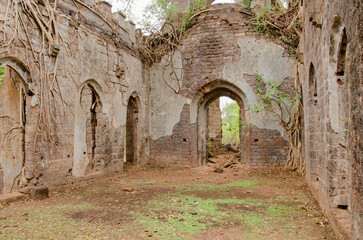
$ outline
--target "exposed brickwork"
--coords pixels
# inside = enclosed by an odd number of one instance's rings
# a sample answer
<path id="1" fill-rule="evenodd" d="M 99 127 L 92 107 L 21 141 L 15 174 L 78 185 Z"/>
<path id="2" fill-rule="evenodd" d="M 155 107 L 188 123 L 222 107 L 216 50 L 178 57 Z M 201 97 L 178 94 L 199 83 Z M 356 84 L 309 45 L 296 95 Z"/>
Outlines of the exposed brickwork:
<path id="1" fill-rule="evenodd" d="M 239 47 L 237 43 L 237 36 L 245 36 L 251 33 L 248 27 L 242 23 L 249 20 L 249 17 L 240 13 L 237 8 L 230 8 L 228 11 L 224 10 L 213 11 L 213 14 L 202 14 L 200 18 L 193 23 L 195 24 L 188 32 L 188 37 L 182 43 L 182 53 L 185 60 L 184 67 L 184 79 L 181 94 L 187 97 L 192 98 L 196 92 L 200 90 L 203 86 L 216 79 L 222 79 L 222 71 L 223 65 L 227 62 L 235 62 L 239 60 Z"/>
<path id="2" fill-rule="evenodd" d="M 276 130 L 260 129 L 254 126 L 249 128 L 250 136 L 249 134 L 250 144 L 250 157 L 248 161 L 246 161 L 247 164 L 254 167 L 276 167 L 285 166 L 286 162 L 288 150 L 287 143 L 281 138 L 281 134 Z"/>
<path id="3" fill-rule="evenodd" d="M 307 175 L 308 181 L 322 207 L 329 216 L 335 226 L 340 237 L 359 239 L 359 236 L 363 236 L 362 207 L 363 185 L 363 176 L 361 156 L 362 142 L 362 116 L 361 112 L 362 100 L 362 73 L 359 66 L 362 59 L 361 46 L 362 31 L 359 23 L 361 8 L 359 1 L 350 0 L 346 1 L 329 0 L 322 5 L 317 1 L 310 1 L 304 2 L 304 32 L 301 46 L 304 56 L 304 63 L 300 67 L 301 78 L 303 81 L 305 120 Z M 352 229 L 344 227 L 344 224 L 352 226 Z M 341 211 L 337 208 L 349 208 Z"/>
<path id="4" fill-rule="evenodd" d="M 190 161 L 191 151 L 191 146 L 193 146 L 193 140 L 197 138 L 196 134 L 192 136 L 193 132 L 189 131 L 190 121 L 190 109 L 189 105 L 184 105 L 183 110 L 180 116 L 180 120 L 178 124 L 176 124 L 173 130 L 173 135 L 169 136 L 165 136 L 153 141 L 150 148 L 150 157 L 151 163 L 155 164 L 160 164 L 182 166 L 186 166 L 195 165 L 196 163 Z M 195 129 L 192 126 L 191 129 Z"/>
<path id="5" fill-rule="evenodd" d="M 245 37 L 254 36 L 256 40 L 264 37 L 252 32 L 244 22 L 249 20 L 251 16 L 241 13 L 236 5 L 231 5 L 227 8 L 220 10 L 218 5 L 212 7 L 214 11 L 201 14 L 199 18 L 192 23 L 192 27 L 187 32 L 187 36 L 182 40 L 181 53 L 183 61 L 183 76 L 180 94 L 181 95 L 191 100 L 198 94 L 206 94 L 210 91 L 207 85 L 219 80 L 224 80 L 228 81 L 231 79 L 223 79 L 223 69 L 226 64 L 232 64 L 237 62 L 244 56 L 240 56 L 240 47 L 238 44 L 238 40 Z M 185 112 L 185 105 L 180 121 L 175 125 L 172 136 L 164 136 L 159 139 L 151 141 L 151 154 L 153 161 L 179 165 L 188 165 L 197 163 L 196 156 L 190 153 L 197 153 L 200 155 L 203 149 L 197 149 L 198 145 L 198 133 L 204 129 L 196 129 L 190 124 L 191 118 Z M 281 134 L 277 131 L 271 131 L 267 129 L 261 129 L 254 132 L 254 137 L 260 139 L 260 144 L 254 144 L 250 147 L 247 147 L 242 144 L 241 149 L 245 149 L 243 154 L 251 158 L 247 162 L 257 167 L 272 166 L 283 166 L 286 161 L 286 142 L 282 140 Z M 188 137 L 186 139 L 188 143 L 192 141 L 196 142 L 191 144 L 183 144 L 180 140 L 185 137 L 180 136 L 180 133 Z M 254 74 L 252 79 L 249 83 L 252 89 L 254 89 Z M 246 142 L 254 142 L 249 140 L 252 136 L 244 137 Z M 222 89 L 221 96 L 226 96 Z M 271 157 L 273 153 L 275 157 Z"/>
<path id="6" fill-rule="evenodd" d="M 220 99 L 217 99 L 210 104 L 208 108 L 208 144 L 209 144 L 211 148 L 215 149 L 221 146 L 222 142 L 222 122 L 220 104 Z"/>

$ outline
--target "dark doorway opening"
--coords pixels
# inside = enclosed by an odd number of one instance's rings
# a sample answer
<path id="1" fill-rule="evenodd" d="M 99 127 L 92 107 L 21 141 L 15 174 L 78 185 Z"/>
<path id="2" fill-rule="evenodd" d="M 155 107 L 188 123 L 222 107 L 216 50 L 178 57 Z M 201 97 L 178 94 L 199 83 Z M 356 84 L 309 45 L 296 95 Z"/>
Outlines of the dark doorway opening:
<path id="1" fill-rule="evenodd" d="M 131 96 L 129 99 L 127 109 L 126 130 L 126 143 L 125 141 L 126 147 L 125 145 L 126 156 L 125 160 L 126 164 L 136 165 L 137 163 L 137 138 L 139 115 L 139 106 L 137 97 L 135 97 Z"/>

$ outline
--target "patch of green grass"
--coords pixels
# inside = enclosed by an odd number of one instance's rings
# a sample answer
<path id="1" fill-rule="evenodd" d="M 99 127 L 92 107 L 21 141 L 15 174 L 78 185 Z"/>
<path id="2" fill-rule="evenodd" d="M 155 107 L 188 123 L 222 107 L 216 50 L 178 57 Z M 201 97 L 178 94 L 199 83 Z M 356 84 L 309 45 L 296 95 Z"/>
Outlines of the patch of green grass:
<path id="1" fill-rule="evenodd" d="M 219 204 L 232 204 L 239 204 L 246 206 L 263 207 L 262 203 L 256 200 L 250 199 L 203 199 L 198 197 L 185 195 L 172 196 L 164 195 L 163 197 L 150 201 L 147 206 L 143 208 L 140 212 L 134 212 L 135 223 L 143 225 L 144 228 L 150 231 L 157 231 L 156 235 L 164 239 L 174 239 L 181 236 L 197 234 L 214 226 L 230 226 L 235 224 L 253 226 L 258 226 L 266 224 L 262 219 L 263 214 L 250 211 L 246 212 L 243 208 L 239 209 L 233 209 L 233 211 L 225 211 L 220 208 Z"/>
<path id="2" fill-rule="evenodd" d="M 17 213 L 0 220 L 0 238 L 3 239 L 101 239 L 99 238 L 105 239 L 104 236 L 107 235 L 107 239 L 114 239 L 122 233 L 105 225 L 94 225 L 94 224 L 72 218 L 67 216 L 67 212 L 76 211 L 83 211 L 98 208 L 90 204 L 85 203 L 78 205 L 62 205 L 55 207 L 47 207 L 40 209 L 38 208 L 34 210 L 20 211 Z"/>
<path id="3" fill-rule="evenodd" d="M 261 183 L 261 181 L 255 180 L 247 180 L 249 181 L 231 182 L 233 183 L 221 184 L 197 184 L 187 185 L 180 187 L 176 188 L 181 191 L 185 190 L 189 191 L 193 190 L 198 191 L 202 191 L 221 190 L 225 190 L 232 187 L 244 187 L 246 188 L 253 187 Z"/>
<path id="4" fill-rule="evenodd" d="M 298 208 L 297 206 L 291 206 L 275 205 L 271 205 L 267 207 L 267 212 L 270 216 L 277 217 L 285 216 L 295 212 L 299 209 Z"/>
<path id="5" fill-rule="evenodd" d="M 249 181 L 233 182 L 234 183 L 223 184 L 223 186 L 228 187 L 252 187 L 257 185 L 261 183 L 261 181 L 255 180 L 249 180 Z"/>

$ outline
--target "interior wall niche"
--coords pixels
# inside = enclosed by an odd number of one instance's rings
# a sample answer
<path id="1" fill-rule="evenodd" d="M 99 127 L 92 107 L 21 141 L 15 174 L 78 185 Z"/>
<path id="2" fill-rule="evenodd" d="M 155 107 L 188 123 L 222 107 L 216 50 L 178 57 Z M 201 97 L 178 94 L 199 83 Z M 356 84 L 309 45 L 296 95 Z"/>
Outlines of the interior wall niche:
<path id="1" fill-rule="evenodd" d="M 345 28 L 344 28 L 342 32 L 342 36 L 341 38 L 340 45 L 338 53 L 337 69 L 336 74 L 339 77 L 344 77 L 345 73 L 346 61 L 346 57 L 347 45 L 348 41 Z M 341 81 L 343 82 L 338 85 L 340 85 L 344 84 L 344 81 Z M 340 79 L 342 78 L 337 78 Z"/>
<path id="2" fill-rule="evenodd" d="M 320 168 L 321 164 L 318 156 L 319 152 L 317 147 L 318 145 L 318 137 L 319 139 L 318 131 L 319 127 L 320 129 L 319 122 L 320 122 L 319 117 L 319 112 L 316 106 L 318 102 L 318 96 L 317 85 L 316 72 L 313 63 L 310 63 L 309 74 L 308 98 L 309 105 L 305 107 L 311 108 L 306 114 L 308 127 L 310 130 L 307 137 L 308 141 L 309 157 L 308 155 L 309 161 L 307 165 L 308 170 L 311 175 L 311 179 L 314 181 L 320 181 Z"/>
<path id="3" fill-rule="evenodd" d="M 310 98 L 314 105 L 316 105 L 318 101 L 317 82 L 316 76 L 315 69 L 314 65 L 311 62 L 309 72 L 309 94 Z"/>
<path id="4" fill-rule="evenodd" d="M 214 151 L 221 147 L 222 143 L 222 119 L 220 105 L 220 98 L 218 98 L 209 105 L 207 111 L 208 120 L 207 135 L 208 146 L 210 151 Z"/>
<path id="5" fill-rule="evenodd" d="M 0 147 L 0 193 L 6 194 L 15 191 L 19 185 L 21 172 L 25 164 L 25 130 L 26 120 L 25 115 L 26 107 L 26 94 L 25 85 L 23 80 L 17 72 L 12 68 L 6 65 L 2 68 L 5 68 L 5 76 L 0 88 Z"/>
<path id="6" fill-rule="evenodd" d="M 139 114 L 139 110 L 140 112 L 139 106 L 140 106 L 138 97 L 136 96 L 130 96 L 127 107 L 126 131 L 126 148 L 125 146 L 126 156 L 125 161 L 127 164 L 136 165 L 138 162 L 138 155 L 137 146 L 138 136 Z"/>

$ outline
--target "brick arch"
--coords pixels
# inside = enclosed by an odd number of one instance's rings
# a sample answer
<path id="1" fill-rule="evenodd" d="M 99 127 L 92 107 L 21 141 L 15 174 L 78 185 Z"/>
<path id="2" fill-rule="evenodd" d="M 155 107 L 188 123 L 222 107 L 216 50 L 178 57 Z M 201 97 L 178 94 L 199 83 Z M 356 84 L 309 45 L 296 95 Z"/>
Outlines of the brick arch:
<path id="1" fill-rule="evenodd" d="M 93 79 L 90 79 L 83 82 L 78 89 L 78 94 L 81 99 L 82 92 L 85 87 L 85 86 L 89 85 L 94 89 L 97 94 L 99 98 L 102 103 L 106 102 L 105 95 L 103 90 L 101 86 L 97 81 Z"/>
<path id="2" fill-rule="evenodd" d="M 247 112 L 245 108 L 244 100 L 246 97 L 240 89 L 234 85 L 226 81 L 222 80 L 216 80 L 202 87 L 198 92 L 194 98 L 192 104 L 192 109 L 196 110 L 197 120 L 197 134 L 198 138 L 197 142 L 198 162 L 199 165 L 205 165 L 207 158 L 207 123 L 208 121 L 207 110 L 209 106 L 212 102 L 220 97 L 225 96 L 230 98 L 236 101 L 240 108 L 240 119 L 242 122 L 246 121 L 246 116 Z M 248 137 L 243 135 L 241 125 L 240 128 L 240 137 L 241 157 L 241 161 L 245 161 L 249 154 L 248 153 L 249 149 L 248 144 L 249 142 Z"/>
<path id="3" fill-rule="evenodd" d="M 84 81 L 78 90 L 78 93 L 76 97 L 76 104 L 74 134 L 74 153 L 73 176 L 82 176 L 88 173 L 102 170 L 111 164 L 111 157 L 109 153 L 112 149 L 111 143 L 108 138 L 107 129 L 108 131 L 109 121 L 107 116 L 104 112 L 104 105 L 106 102 L 105 96 L 100 85 L 95 80 L 92 79 Z"/>

